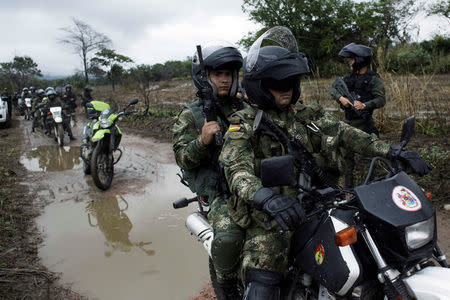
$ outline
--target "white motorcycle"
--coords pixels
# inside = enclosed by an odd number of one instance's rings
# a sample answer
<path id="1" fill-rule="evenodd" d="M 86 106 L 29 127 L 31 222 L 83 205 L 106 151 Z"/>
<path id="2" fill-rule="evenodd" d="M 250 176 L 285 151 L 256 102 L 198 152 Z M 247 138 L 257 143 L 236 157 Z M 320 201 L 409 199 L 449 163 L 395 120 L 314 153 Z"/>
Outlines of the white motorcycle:
<path id="1" fill-rule="evenodd" d="M 281 290 L 282 300 L 352 300 L 356 299 L 373 300 L 450 300 L 450 270 L 445 257 L 438 246 L 435 209 L 420 187 L 395 162 L 391 162 L 376 156 L 372 161 L 365 183 L 352 190 L 346 190 L 336 187 L 309 190 L 307 195 L 299 193 L 300 200 L 307 213 L 308 221 L 298 227 L 293 233 L 289 263 L 289 272 L 286 278 L 286 283 Z M 185 207 L 192 202 L 198 202 L 199 211 L 189 215 L 186 220 L 186 226 L 192 235 L 202 243 L 207 252 L 211 257 L 211 243 L 214 236 L 212 228 L 207 219 L 208 208 L 202 200 L 195 197 L 190 199 L 183 198 L 173 203 L 175 209 Z M 293 168 L 286 167 L 294 164 L 291 154 L 267 159 L 261 162 L 261 178 L 264 186 L 290 185 L 291 179 L 299 176 Z M 386 177 L 370 182 L 376 161 L 382 162 L 389 172 Z M 414 125 L 413 119 L 408 119 L 403 128 L 401 145 L 404 147 L 412 136 Z M 217 284 L 213 268 L 210 263 L 211 280 L 213 287 Z"/>
<path id="2" fill-rule="evenodd" d="M 30 98 L 25 98 L 24 101 L 24 116 L 25 120 L 30 120 L 32 116 L 31 114 L 32 110 L 32 99 Z"/>
<path id="3" fill-rule="evenodd" d="M 51 123 L 47 125 L 52 126 L 49 128 L 53 128 L 55 137 L 58 144 L 61 148 L 64 144 L 64 134 L 63 119 L 62 108 L 59 106 L 55 107 L 51 107 L 50 110 L 53 120 L 50 120 Z"/>

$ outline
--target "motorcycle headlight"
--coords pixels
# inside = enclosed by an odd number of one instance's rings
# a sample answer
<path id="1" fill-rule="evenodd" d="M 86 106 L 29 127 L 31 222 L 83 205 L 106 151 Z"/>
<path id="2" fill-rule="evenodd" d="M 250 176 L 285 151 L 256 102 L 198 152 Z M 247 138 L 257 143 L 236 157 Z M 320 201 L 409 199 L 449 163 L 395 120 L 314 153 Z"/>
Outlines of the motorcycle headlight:
<path id="1" fill-rule="evenodd" d="M 106 128 L 110 127 L 111 123 L 111 122 L 112 121 L 107 118 L 102 118 L 100 121 L 100 125 L 102 128 Z"/>
<path id="2" fill-rule="evenodd" d="M 427 220 L 405 227 L 405 233 L 406 243 L 409 249 L 410 250 L 414 250 L 419 248 L 427 244 L 433 239 L 435 227 L 434 215 L 433 217 Z"/>

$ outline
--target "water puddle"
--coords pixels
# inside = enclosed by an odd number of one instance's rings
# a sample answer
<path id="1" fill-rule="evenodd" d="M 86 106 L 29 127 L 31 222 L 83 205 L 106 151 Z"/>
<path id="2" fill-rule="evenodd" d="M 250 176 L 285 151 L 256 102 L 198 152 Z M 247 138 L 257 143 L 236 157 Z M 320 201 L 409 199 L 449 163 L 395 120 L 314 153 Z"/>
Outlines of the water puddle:
<path id="1" fill-rule="evenodd" d="M 178 198 L 191 195 L 190 191 L 180 183 L 176 175 L 179 170 L 172 162 L 170 145 L 152 142 L 138 138 L 125 136 L 122 141 L 124 152 L 123 158 L 116 166 L 115 176 L 111 188 L 103 193 L 94 186 L 89 176 L 84 176 L 79 163 L 63 171 L 46 173 L 35 196 L 44 199 L 52 199 L 37 222 L 45 237 L 40 253 L 43 262 L 51 271 L 62 272 L 62 282 L 71 284 L 74 291 L 95 299 L 188 299 L 196 295 L 208 279 L 207 254 L 196 240 L 188 234 L 183 222 L 187 215 L 195 210 L 195 206 L 178 210 L 172 209 L 172 202 Z M 32 153 L 45 150 L 39 148 L 24 155 L 23 162 L 30 170 L 49 171 L 50 167 L 32 161 L 40 156 Z M 48 158 L 56 154 L 47 154 Z"/>
<path id="2" fill-rule="evenodd" d="M 42 171 L 46 172 L 51 171 L 62 171 L 77 168 L 81 163 L 79 156 L 80 151 L 78 147 L 68 146 L 60 147 L 56 145 L 44 145 L 33 149 L 23 155 L 20 159 L 20 164 L 21 162 L 28 171 Z"/>

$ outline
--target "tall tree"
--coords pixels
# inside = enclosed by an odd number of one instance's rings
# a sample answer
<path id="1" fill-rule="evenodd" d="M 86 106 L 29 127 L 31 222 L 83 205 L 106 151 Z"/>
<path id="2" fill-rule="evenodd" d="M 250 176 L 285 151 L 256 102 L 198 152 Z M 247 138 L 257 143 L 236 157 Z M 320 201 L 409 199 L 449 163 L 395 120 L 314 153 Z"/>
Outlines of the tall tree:
<path id="1" fill-rule="evenodd" d="M 115 50 L 104 48 L 102 48 L 101 51 L 97 52 L 91 60 L 92 63 L 108 68 L 107 75 L 110 80 L 112 84 L 112 89 L 115 90 L 115 84 L 120 78 L 123 73 L 123 68 L 121 64 L 134 62 L 131 58 L 121 54 L 116 53 Z"/>
<path id="2" fill-rule="evenodd" d="M 79 20 L 74 18 L 73 21 L 73 25 L 68 27 L 60 28 L 61 31 L 65 32 L 65 37 L 59 40 L 62 43 L 71 46 L 75 51 L 81 58 L 83 62 L 85 81 L 87 84 L 89 81 L 88 72 L 89 70 L 88 61 L 88 56 L 90 52 L 109 46 L 112 42 L 105 34 L 97 32 L 89 25 Z"/>
<path id="3" fill-rule="evenodd" d="M 12 62 L 8 62 L 0 63 L 0 76 L 1 76 L 7 79 L 10 89 L 14 90 L 22 88 L 26 85 L 30 84 L 36 76 L 42 76 L 41 72 L 38 68 L 37 62 L 36 64 L 31 57 L 25 56 L 21 57 L 15 56 Z"/>

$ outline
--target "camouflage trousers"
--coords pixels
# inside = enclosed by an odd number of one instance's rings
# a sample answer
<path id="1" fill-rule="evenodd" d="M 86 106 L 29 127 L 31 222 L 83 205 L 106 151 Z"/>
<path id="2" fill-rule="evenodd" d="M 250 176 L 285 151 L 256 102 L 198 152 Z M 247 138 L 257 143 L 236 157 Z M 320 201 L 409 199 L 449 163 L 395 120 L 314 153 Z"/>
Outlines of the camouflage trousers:
<path id="1" fill-rule="evenodd" d="M 269 230 L 265 229 L 253 222 L 246 230 L 246 236 L 243 251 L 243 255 L 242 272 L 245 279 L 245 271 L 251 268 L 262 269 L 280 273 L 284 275 L 287 271 L 292 232 L 280 233 L 280 228 L 276 226 Z"/>
<path id="2" fill-rule="evenodd" d="M 227 281 L 233 281 L 238 279 L 238 275 L 242 252 L 242 248 L 245 236 L 245 231 L 233 221 L 226 203 L 221 197 L 216 197 L 211 204 L 210 210 L 208 214 L 208 219 L 212 225 L 214 233 L 214 238 L 211 249 L 212 258 L 216 272 L 217 280 L 219 283 L 223 283 Z"/>

